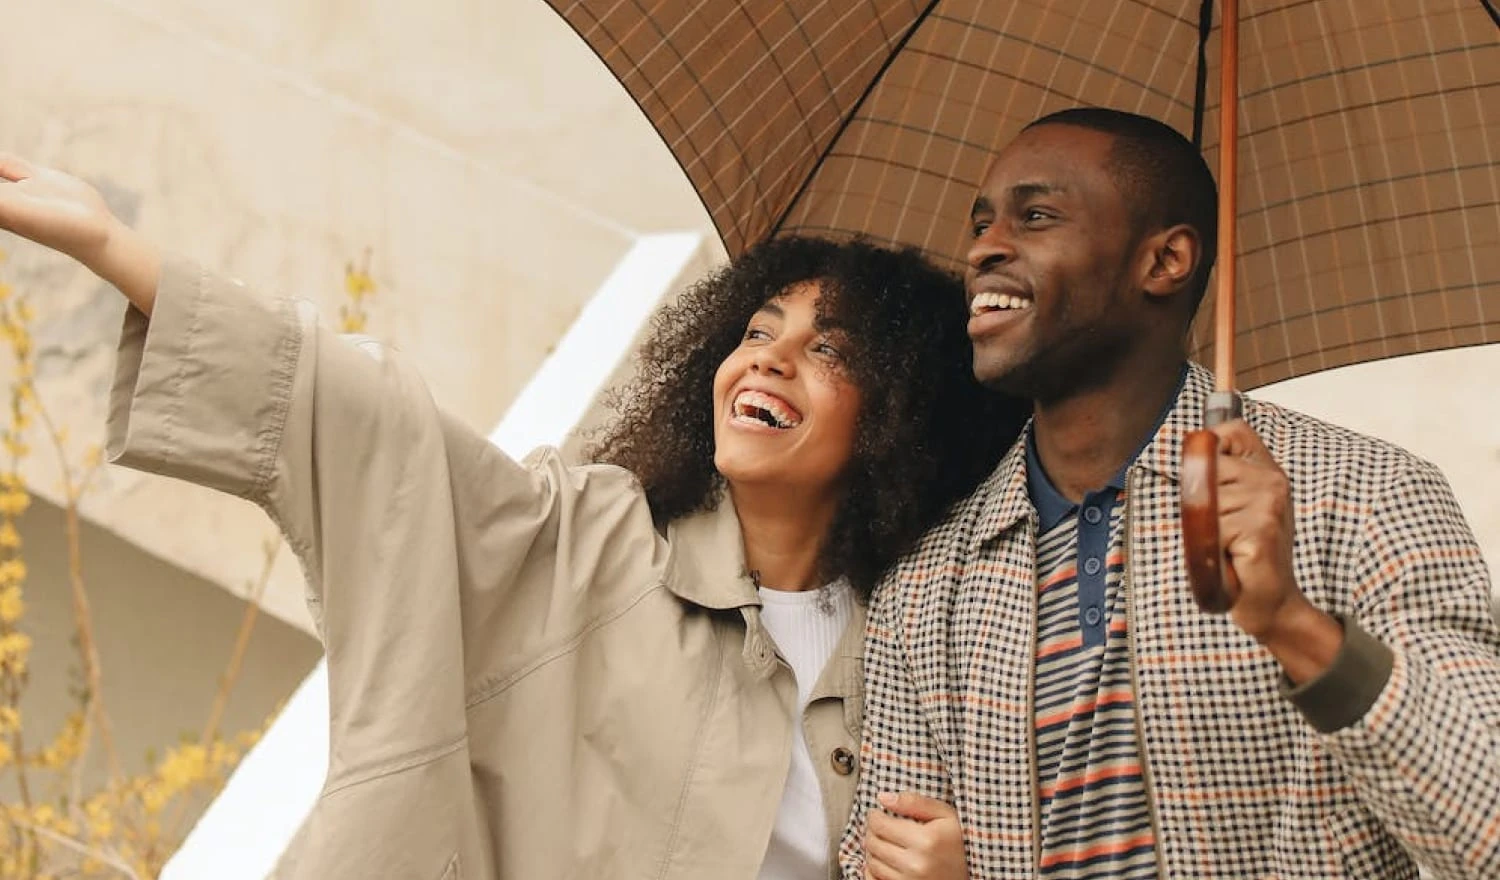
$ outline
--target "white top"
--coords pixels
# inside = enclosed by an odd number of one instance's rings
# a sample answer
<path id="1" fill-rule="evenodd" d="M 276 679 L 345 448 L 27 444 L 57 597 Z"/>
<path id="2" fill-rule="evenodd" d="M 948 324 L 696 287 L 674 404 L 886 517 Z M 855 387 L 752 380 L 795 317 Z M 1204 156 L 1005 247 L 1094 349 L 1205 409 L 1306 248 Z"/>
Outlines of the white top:
<path id="1" fill-rule="evenodd" d="M 796 719 L 789 773 L 766 855 L 759 874 L 760 880 L 827 880 L 830 848 L 825 822 L 822 795 L 801 721 L 812 690 L 852 617 L 854 597 L 850 584 L 842 580 L 818 590 L 790 592 L 760 587 L 762 620 L 773 641 L 794 672 L 798 691 Z"/>

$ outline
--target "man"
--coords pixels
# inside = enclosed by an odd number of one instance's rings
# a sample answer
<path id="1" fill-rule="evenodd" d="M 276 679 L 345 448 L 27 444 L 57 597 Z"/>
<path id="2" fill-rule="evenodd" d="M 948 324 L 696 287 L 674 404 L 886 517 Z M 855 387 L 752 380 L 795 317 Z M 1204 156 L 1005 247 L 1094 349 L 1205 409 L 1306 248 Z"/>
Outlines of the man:
<path id="1" fill-rule="evenodd" d="M 845 878 L 881 877 L 894 866 L 925 858 L 930 837 L 963 829 L 970 877 L 1410 877 L 1417 859 L 1439 877 L 1500 877 L 1500 634 L 1488 611 L 1489 574 L 1449 488 L 1437 469 L 1399 449 L 1270 405 L 1248 401 L 1245 420 L 1220 426 L 1220 528 L 1242 592 L 1229 615 L 1204 614 L 1190 597 L 1179 533 L 1178 474 L 1182 437 L 1201 426 L 1210 377 L 1185 359 L 1185 339 L 1214 260 L 1216 194 L 1211 174 L 1191 143 L 1160 122 L 1109 110 L 1079 108 L 1040 119 L 996 157 L 974 204 L 967 277 L 976 372 L 983 381 L 1034 400 L 1033 426 L 984 486 L 923 542 L 878 591 L 870 610 L 863 778 L 842 853 Z M 909 789 L 951 802 L 957 816 L 928 800 L 888 796 Z"/>

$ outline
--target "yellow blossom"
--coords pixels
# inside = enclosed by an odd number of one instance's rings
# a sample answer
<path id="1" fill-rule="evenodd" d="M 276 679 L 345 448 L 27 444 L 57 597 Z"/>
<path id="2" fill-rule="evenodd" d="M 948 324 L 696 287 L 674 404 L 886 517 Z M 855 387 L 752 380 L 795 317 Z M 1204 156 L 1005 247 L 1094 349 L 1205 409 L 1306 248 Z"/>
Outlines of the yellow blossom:
<path id="1" fill-rule="evenodd" d="M 200 744 L 190 743 L 170 751 L 157 768 L 157 775 L 163 787 L 171 794 L 175 794 L 205 779 L 209 773 L 207 752 Z"/>
<path id="2" fill-rule="evenodd" d="M 0 637 L 0 664 L 11 663 L 15 661 L 24 662 L 32 644 L 29 636 L 24 633 L 16 632 L 11 632 Z"/>
<path id="3" fill-rule="evenodd" d="M 32 763 L 41 768 L 59 769 L 71 764 L 81 754 L 84 729 L 84 720 L 82 712 L 76 711 L 69 714 L 54 740 L 32 758 Z"/>
<path id="4" fill-rule="evenodd" d="M 24 581 L 28 572 L 24 561 L 20 558 L 12 558 L 0 562 L 0 585 L 16 584 Z"/>
<path id="5" fill-rule="evenodd" d="M 26 511 L 30 503 L 30 496 L 25 491 L 0 491 L 0 516 L 12 519 L 19 517 Z"/>
<path id="6" fill-rule="evenodd" d="M 0 769 L 7 766 L 14 760 L 14 753 L 9 744 L 4 740 L 0 740 Z M 5 876 L 1 872 L 0 876 Z"/>
<path id="7" fill-rule="evenodd" d="M 141 794 L 142 805 L 147 814 L 154 815 L 160 812 L 168 801 L 168 796 L 162 786 L 156 783 L 150 783 L 143 790 Z"/>
<path id="8" fill-rule="evenodd" d="M 367 272 L 347 266 L 345 276 L 345 289 L 348 296 L 353 300 L 357 301 L 374 292 L 376 286 L 373 279 Z"/>
<path id="9" fill-rule="evenodd" d="M 21 539 L 12 521 L 8 520 L 4 520 L 0 525 L 0 550 L 14 551 L 21 546 Z"/>
<path id="10" fill-rule="evenodd" d="M 94 797 L 85 802 L 83 811 L 91 836 L 97 839 L 106 839 L 112 836 L 116 827 L 114 818 L 109 808 L 102 797 Z"/>
<path id="11" fill-rule="evenodd" d="M 25 607 L 20 588 L 14 584 L 0 588 L 0 624 L 13 625 L 21 619 L 24 613 Z M 9 707 L 0 706 L 0 731 L 5 728 L 5 713 Z"/>

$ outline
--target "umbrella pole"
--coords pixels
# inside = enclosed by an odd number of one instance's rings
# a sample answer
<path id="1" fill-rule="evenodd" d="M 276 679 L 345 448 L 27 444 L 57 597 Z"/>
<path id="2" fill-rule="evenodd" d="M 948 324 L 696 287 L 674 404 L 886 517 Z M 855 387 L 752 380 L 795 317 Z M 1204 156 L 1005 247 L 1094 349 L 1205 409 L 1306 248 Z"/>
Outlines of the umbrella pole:
<path id="1" fill-rule="evenodd" d="M 1241 417 L 1241 401 L 1235 390 L 1235 315 L 1238 113 L 1238 0 L 1221 0 L 1221 69 L 1219 194 L 1217 252 L 1219 256 L 1215 308 L 1215 389 L 1205 405 L 1205 428 Z M 1197 604 L 1206 612 L 1221 613 L 1229 611 L 1238 595 L 1238 582 L 1220 543 L 1217 480 L 1218 437 L 1209 430 L 1192 431 L 1184 438 L 1181 474 L 1182 534 L 1190 584 Z"/>
<path id="2" fill-rule="evenodd" d="M 1219 256 L 1216 296 L 1215 357 L 1216 389 L 1220 392 L 1232 393 L 1235 389 L 1235 314 L 1238 114 L 1238 0 L 1222 0 L 1221 49 L 1221 71 L 1219 193 L 1217 252 Z"/>

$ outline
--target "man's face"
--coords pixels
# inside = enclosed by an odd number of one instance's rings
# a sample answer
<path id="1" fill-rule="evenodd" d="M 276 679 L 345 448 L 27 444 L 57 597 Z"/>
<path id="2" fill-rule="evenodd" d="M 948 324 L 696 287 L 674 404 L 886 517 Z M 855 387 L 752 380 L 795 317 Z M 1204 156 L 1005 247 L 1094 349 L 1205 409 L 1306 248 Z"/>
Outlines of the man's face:
<path id="1" fill-rule="evenodd" d="M 1107 167 L 1113 136 L 1083 128 L 1051 123 L 1025 131 L 996 157 L 977 195 L 971 215 L 973 243 L 968 255 L 966 277 L 976 378 L 987 385 L 1044 402 L 1105 381 L 1133 341 L 1141 310 L 1131 273 L 1135 247 L 1131 218 L 1121 191 Z"/>

